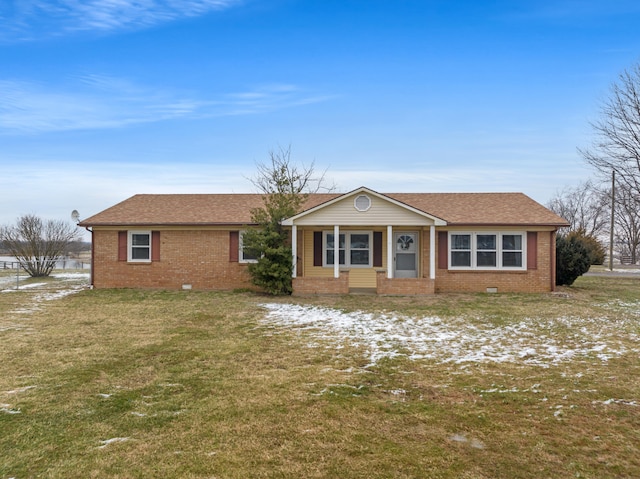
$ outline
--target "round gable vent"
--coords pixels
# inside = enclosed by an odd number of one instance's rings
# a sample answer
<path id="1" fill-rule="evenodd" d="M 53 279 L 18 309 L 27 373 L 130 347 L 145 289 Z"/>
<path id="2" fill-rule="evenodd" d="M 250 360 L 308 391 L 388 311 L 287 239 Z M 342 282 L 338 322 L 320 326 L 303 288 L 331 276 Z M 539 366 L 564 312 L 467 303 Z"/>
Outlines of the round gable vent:
<path id="1" fill-rule="evenodd" d="M 369 210 L 371 206 L 371 202 L 370 198 L 366 195 L 362 194 L 364 195 L 359 195 L 355 198 L 354 202 L 354 206 L 357 211 L 363 212 Z"/>

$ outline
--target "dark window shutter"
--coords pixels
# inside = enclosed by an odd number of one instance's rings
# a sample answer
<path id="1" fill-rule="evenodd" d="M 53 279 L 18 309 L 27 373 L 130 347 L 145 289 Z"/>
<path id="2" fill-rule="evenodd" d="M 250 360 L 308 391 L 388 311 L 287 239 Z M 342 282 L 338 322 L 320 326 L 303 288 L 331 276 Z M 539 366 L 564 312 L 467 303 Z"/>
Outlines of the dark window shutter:
<path id="1" fill-rule="evenodd" d="M 537 240 L 538 232 L 527 232 L 527 269 L 533 270 L 537 269 Z"/>
<path id="2" fill-rule="evenodd" d="M 322 239 L 322 231 L 315 231 L 313 234 L 313 266 L 322 266 L 323 262 Z"/>
<path id="3" fill-rule="evenodd" d="M 229 236 L 229 262 L 239 262 L 239 231 L 230 231 Z"/>
<path id="4" fill-rule="evenodd" d="M 127 235 L 128 237 L 127 231 L 118 231 L 118 261 L 127 261 L 127 244 L 128 240 Z"/>
<path id="5" fill-rule="evenodd" d="M 152 261 L 160 261 L 160 232 L 158 231 L 152 231 L 151 246 Z"/>
<path id="6" fill-rule="evenodd" d="M 374 231 L 373 234 L 373 267 L 382 267 L 383 263 L 382 252 L 382 232 L 378 232 Z"/>
<path id="7" fill-rule="evenodd" d="M 448 269 L 448 234 L 446 231 L 438 232 L 438 269 Z"/>

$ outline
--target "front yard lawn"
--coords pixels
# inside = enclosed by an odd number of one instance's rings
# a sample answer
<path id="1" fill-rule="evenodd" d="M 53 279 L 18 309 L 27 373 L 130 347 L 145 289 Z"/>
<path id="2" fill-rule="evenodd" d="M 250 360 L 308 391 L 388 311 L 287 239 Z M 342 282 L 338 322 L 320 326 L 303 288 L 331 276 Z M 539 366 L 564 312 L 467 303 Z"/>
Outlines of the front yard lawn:
<path id="1" fill-rule="evenodd" d="M 87 277 L 65 275 L 13 292 L 9 281 L 0 297 L 0 478 L 60 477 L 345 478 L 587 478 L 640 477 L 640 281 L 636 278 L 583 277 L 557 294 L 533 295 L 482 294 L 438 295 L 424 298 L 357 296 L 276 299 L 249 293 L 213 293 L 189 291 L 78 290 Z"/>

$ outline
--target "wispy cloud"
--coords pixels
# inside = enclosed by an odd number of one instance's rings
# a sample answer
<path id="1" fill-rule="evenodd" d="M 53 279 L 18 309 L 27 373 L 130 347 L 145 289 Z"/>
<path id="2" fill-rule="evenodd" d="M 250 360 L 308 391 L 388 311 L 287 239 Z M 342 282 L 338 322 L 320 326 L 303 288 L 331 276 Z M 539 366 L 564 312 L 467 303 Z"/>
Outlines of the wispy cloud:
<path id="1" fill-rule="evenodd" d="M 523 165 L 519 164 L 497 166 L 485 161 L 479 161 L 477 167 L 429 164 L 426 160 L 424 166 L 413 165 L 394 170 L 384 165 L 360 169 L 330 168 L 327 180 L 336 182 L 340 192 L 346 192 L 362 186 L 367 186 L 381 192 L 470 192 L 474 191 L 485 192 L 522 192 L 533 196 L 537 201 L 544 202 L 554 194 L 560 186 L 576 181 L 575 171 L 568 168 L 556 168 L 553 179 L 549 178 L 548 169 L 540 168 L 538 164 Z"/>
<path id="2" fill-rule="evenodd" d="M 211 193 L 253 192 L 252 185 L 245 178 L 247 164 L 225 165 L 215 162 L 185 164 L 182 160 L 164 163 L 161 168 L 150 168 L 149 164 L 131 159 L 121 162 L 115 160 L 103 161 L 93 159 L 80 161 L 54 160 L 45 154 L 42 159 L 35 160 L 28 157 L 14 158 L 2 157 L 3 186 L 0 190 L 0 225 L 13 223 L 20 215 L 30 213 L 46 218 L 68 220 L 73 209 L 80 211 L 81 217 L 85 218 L 114 204 L 129 196 L 139 193 Z M 114 175 L 114 171 L 127 171 L 126 175 L 118 174 Z M 34 194 L 24 194 L 27 190 Z"/>
<path id="3" fill-rule="evenodd" d="M 0 39 L 31 39 L 54 35 L 61 35 L 81 31 L 107 32 L 128 29 L 140 29 L 184 18 L 200 16 L 215 11 L 230 8 L 239 4 L 243 0 L 21 0 L 9 0 L 0 3 L 0 21 L 3 25 L 4 32 L 0 32 Z"/>
<path id="4" fill-rule="evenodd" d="M 228 115 L 237 114 L 255 114 L 279 109 L 299 106 L 326 101 L 334 97 L 331 95 L 322 95 L 310 94 L 293 85 L 287 84 L 270 84 L 251 91 L 242 92 L 225 95 L 218 106 L 221 112 Z"/>
<path id="5" fill-rule="evenodd" d="M 122 79 L 96 75 L 87 75 L 76 79 L 62 86 L 56 87 L 30 82 L 10 80 L 0 80 L 0 133 L 32 133 L 88 129 L 118 128 L 129 125 L 179 119 L 193 119 L 223 116 L 257 114 L 324 101 L 331 97 L 311 94 L 291 85 L 269 85 L 246 91 L 223 94 L 216 98 L 199 98 L 182 93 L 143 87 Z"/>

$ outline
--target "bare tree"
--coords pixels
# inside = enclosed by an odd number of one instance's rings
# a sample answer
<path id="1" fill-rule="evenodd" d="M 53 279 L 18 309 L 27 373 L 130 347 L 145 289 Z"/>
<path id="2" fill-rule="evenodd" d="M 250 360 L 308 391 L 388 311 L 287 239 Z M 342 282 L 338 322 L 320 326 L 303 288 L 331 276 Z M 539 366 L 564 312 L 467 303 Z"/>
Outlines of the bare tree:
<path id="1" fill-rule="evenodd" d="M 614 170 L 620 184 L 628 190 L 636 199 L 640 199 L 640 63 L 619 75 L 618 81 L 612 85 L 609 99 L 602 104 L 600 120 L 591 124 L 595 134 L 595 139 L 591 149 L 578 150 L 588 163 L 595 167 L 601 174 L 608 179 Z"/>
<path id="2" fill-rule="evenodd" d="M 622 187 L 617 188 L 615 203 L 615 213 L 614 217 L 615 231 L 614 237 L 616 246 L 622 259 L 625 255 L 629 260 L 631 264 L 635 264 L 639 261 L 640 247 L 640 202 L 637 197 L 631 194 L 628 188 Z"/>
<path id="3" fill-rule="evenodd" d="M 327 186 L 325 177 L 326 170 L 318 175 L 315 171 L 315 163 L 313 162 L 308 166 L 298 166 L 291 161 L 291 145 L 285 148 L 279 147 L 277 151 L 273 150 L 269 152 L 269 163 L 260 163 L 256 165 L 257 173 L 250 180 L 260 193 L 264 194 L 264 207 L 252 212 L 255 222 L 262 224 L 269 222 L 274 222 L 274 226 L 286 218 L 298 213 L 309 194 L 321 191 L 334 191 L 335 185 Z"/>
<path id="4" fill-rule="evenodd" d="M 17 220 L 17 225 L 0 227 L 0 241 L 11 255 L 16 257 L 18 261 L 31 277 L 37 277 L 48 276 L 54 268 L 57 260 L 65 254 L 70 245 L 79 239 L 80 234 L 76 226 L 60 220 L 49 220 L 45 221 L 34 215 L 24 215 Z"/>
<path id="5" fill-rule="evenodd" d="M 263 195 L 264 206 L 252 210 L 252 222 L 258 225 L 258 228 L 250 229 L 243 233 L 243 249 L 257 260 L 249 265 L 248 270 L 254 283 L 273 295 L 290 294 L 292 290 L 292 250 L 287 232 L 282 225 L 283 220 L 294 215 L 300 211 L 308 195 L 323 190 L 331 190 L 324 185 L 324 173 L 316 177 L 313 163 L 308 167 L 294 165 L 291 160 L 291 149 L 280 147 L 278 151 L 269 152 L 270 164 L 258 164 L 256 175 L 250 180 Z"/>
<path id="6" fill-rule="evenodd" d="M 322 191 L 331 191 L 335 189 L 334 185 L 326 186 L 326 170 L 318 175 L 315 170 L 315 161 L 308 166 L 303 165 L 297 166 L 291 161 L 291 145 L 286 148 L 279 146 L 277 151 L 272 149 L 269 153 L 269 163 L 260 163 L 256 164 L 257 172 L 254 177 L 249 179 L 262 194 L 289 194 L 293 195 L 315 193 Z"/>
<path id="7" fill-rule="evenodd" d="M 608 230 L 610 214 L 610 193 L 599 188 L 590 181 L 586 181 L 574 187 L 567 187 L 556 193 L 548 203 L 547 207 L 570 223 L 569 231 L 582 231 L 585 235 L 596 238 L 605 234 Z"/>

